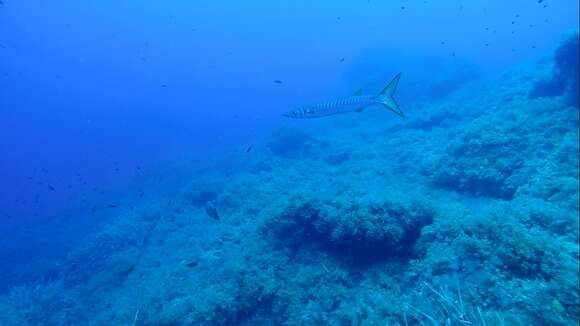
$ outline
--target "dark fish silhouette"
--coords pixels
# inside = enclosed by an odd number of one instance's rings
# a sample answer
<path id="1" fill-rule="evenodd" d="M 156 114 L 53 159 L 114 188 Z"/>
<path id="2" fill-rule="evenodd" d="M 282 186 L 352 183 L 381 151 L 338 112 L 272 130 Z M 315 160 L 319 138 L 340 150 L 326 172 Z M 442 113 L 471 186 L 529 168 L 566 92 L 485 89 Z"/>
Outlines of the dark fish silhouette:
<path id="1" fill-rule="evenodd" d="M 117 205 L 115 204 L 110 204 L 106 206 L 109 208 L 117 208 Z"/>
<path id="2" fill-rule="evenodd" d="M 216 220 L 220 220 L 220 218 L 217 210 L 214 203 L 210 202 L 207 202 L 205 208 L 207 215 Z"/>
<path id="3" fill-rule="evenodd" d="M 93 206 L 91 210 L 91 215 L 95 215 L 94 214 L 96 211 L 96 206 Z"/>
<path id="4" fill-rule="evenodd" d="M 185 265 L 186 267 L 190 267 L 190 268 L 198 266 L 198 262 L 196 261 L 189 261 L 191 262 L 186 262 Z"/>
<path id="5" fill-rule="evenodd" d="M 273 82 L 279 84 L 281 84 L 284 83 L 280 80 L 274 80 Z"/>
<path id="6" fill-rule="evenodd" d="M 252 150 L 252 146 L 249 146 L 246 150 L 245 152 L 248 153 Z"/>
<path id="7" fill-rule="evenodd" d="M 55 189 L 52 185 L 48 185 L 48 186 L 50 190 L 51 191 L 55 191 Z"/>

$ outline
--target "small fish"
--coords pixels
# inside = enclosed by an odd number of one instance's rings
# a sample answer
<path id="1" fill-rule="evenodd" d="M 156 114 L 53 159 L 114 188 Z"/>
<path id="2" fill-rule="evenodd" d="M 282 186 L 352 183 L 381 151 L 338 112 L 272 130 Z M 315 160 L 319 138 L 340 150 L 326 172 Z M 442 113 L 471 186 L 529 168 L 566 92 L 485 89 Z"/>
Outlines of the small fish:
<path id="1" fill-rule="evenodd" d="M 48 185 L 48 187 L 50 190 L 51 191 L 55 191 L 55 189 L 52 185 Z"/>
<path id="2" fill-rule="evenodd" d="M 207 215 L 212 218 L 216 220 L 220 220 L 220 218 L 217 210 L 213 202 L 207 202 L 205 208 Z"/>
<path id="3" fill-rule="evenodd" d="M 274 80 L 273 82 L 277 84 L 281 84 L 284 83 L 280 80 Z"/>
<path id="4" fill-rule="evenodd" d="M 91 215 L 94 215 L 96 211 L 96 206 L 93 206 L 91 210 Z"/>
<path id="5" fill-rule="evenodd" d="M 184 262 L 184 266 L 192 268 L 198 266 L 198 262 L 196 261 L 191 261 L 189 262 Z"/>
<path id="6" fill-rule="evenodd" d="M 340 60 L 340 62 L 344 62 L 345 60 L 345 59 L 343 56 Z"/>
<path id="7" fill-rule="evenodd" d="M 360 112 L 369 106 L 378 104 L 382 105 L 401 117 L 405 117 L 399 106 L 393 97 L 402 73 L 398 73 L 392 80 L 378 95 L 362 95 L 361 90 L 357 91 L 353 96 L 336 99 L 298 108 L 284 114 L 285 117 L 298 119 L 317 118 L 343 113 L 356 112 Z"/>
<path id="8" fill-rule="evenodd" d="M 115 204 L 110 204 L 106 206 L 109 208 L 117 208 L 117 205 Z"/>
<path id="9" fill-rule="evenodd" d="M 128 276 L 134 271 L 135 267 L 136 266 L 131 266 L 125 271 L 125 275 Z"/>
<path id="10" fill-rule="evenodd" d="M 248 146 L 245 152 L 248 153 L 252 150 L 252 146 L 250 144 L 249 148 Z"/>

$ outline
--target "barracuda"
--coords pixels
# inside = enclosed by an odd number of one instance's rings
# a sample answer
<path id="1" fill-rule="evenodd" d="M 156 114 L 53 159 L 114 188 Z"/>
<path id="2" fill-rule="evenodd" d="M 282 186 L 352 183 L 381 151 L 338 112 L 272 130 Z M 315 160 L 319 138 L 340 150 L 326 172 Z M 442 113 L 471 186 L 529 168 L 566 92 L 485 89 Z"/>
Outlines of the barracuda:
<path id="1" fill-rule="evenodd" d="M 298 108 L 284 114 L 285 117 L 299 119 L 316 118 L 328 116 L 337 114 L 353 112 L 362 112 L 366 107 L 377 104 L 382 105 L 401 117 L 405 117 L 404 116 L 393 96 L 396 90 L 401 74 L 400 72 L 392 80 L 378 95 L 363 95 L 361 90 L 357 91 L 353 96 L 345 97 L 336 99 Z"/>

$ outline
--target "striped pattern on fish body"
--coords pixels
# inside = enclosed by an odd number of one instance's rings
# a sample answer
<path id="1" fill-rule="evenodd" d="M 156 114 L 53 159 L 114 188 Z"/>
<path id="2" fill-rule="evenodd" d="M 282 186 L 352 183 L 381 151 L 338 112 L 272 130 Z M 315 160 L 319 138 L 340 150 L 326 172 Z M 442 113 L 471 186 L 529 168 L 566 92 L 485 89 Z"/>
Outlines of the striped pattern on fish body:
<path id="1" fill-rule="evenodd" d="M 339 98 L 334 100 L 322 102 L 296 109 L 287 113 L 286 116 L 294 118 L 315 118 L 356 111 L 360 111 L 370 105 L 377 103 L 376 96 L 353 96 L 349 97 Z"/>
<path id="2" fill-rule="evenodd" d="M 399 116 L 404 117 L 404 116 L 393 96 L 396 90 L 401 75 L 399 72 L 392 80 L 378 95 L 361 95 L 361 89 L 352 96 L 336 99 L 298 108 L 284 114 L 285 117 L 298 119 L 317 118 L 343 113 L 354 112 L 360 112 L 365 108 L 374 104 L 379 104 L 389 109 Z"/>

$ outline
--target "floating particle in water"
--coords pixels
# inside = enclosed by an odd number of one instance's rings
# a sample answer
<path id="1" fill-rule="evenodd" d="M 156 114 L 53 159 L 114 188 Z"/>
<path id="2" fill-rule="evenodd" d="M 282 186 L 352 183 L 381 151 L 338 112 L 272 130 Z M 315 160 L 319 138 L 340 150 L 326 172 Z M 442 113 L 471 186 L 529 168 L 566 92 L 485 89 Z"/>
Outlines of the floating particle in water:
<path id="1" fill-rule="evenodd" d="M 445 41 L 441 41 L 440 43 L 441 45 L 445 45 L 447 43 Z"/>
<path id="2" fill-rule="evenodd" d="M 96 206 L 93 206 L 91 210 L 91 215 L 94 215 L 96 211 Z"/>
<path id="3" fill-rule="evenodd" d="M 115 208 L 119 207 L 115 204 L 110 204 L 106 206 L 109 208 Z"/>
<path id="4" fill-rule="evenodd" d="M 168 86 L 166 84 L 162 84 L 161 86 L 162 88 L 166 88 Z"/>
<path id="5" fill-rule="evenodd" d="M 248 146 L 245 152 L 248 153 L 252 150 L 252 146 L 250 144 L 249 148 Z"/>
<path id="6" fill-rule="evenodd" d="M 485 43 L 485 46 L 488 47 L 489 45 L 489 43 Z"/>
<path id="7" fill-rule="evenodd" d="M 280 80 L 274 80 L 273 82 L 277 84 L 281 84 L 284 83 Z"/>
<path id="8" fill-rule="evenodd" d="M 404 6 L 399 7 L 402 9 L 400 10 L 403 10 L 407 7 Z"/>
<path id="9" fill-rule="evenodd" d="M 345 59 L 343 56 L 340 60 L 340 62 L 344 62 L 345 60 Z"/>

